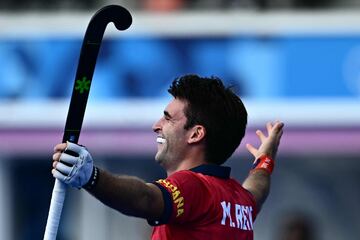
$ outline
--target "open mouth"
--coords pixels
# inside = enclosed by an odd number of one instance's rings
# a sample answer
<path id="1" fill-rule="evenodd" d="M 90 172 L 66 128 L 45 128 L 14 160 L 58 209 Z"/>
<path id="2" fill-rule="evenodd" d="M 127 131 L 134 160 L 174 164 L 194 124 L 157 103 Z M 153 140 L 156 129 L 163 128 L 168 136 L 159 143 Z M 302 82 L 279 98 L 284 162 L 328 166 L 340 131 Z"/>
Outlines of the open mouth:
<path id="1" fill-rule="evenodd" d="M 156 138 L 157 143 L 162 144 L 166 142 L 166 140 L 162 137 L 157 137 L 157 140 Z"/>

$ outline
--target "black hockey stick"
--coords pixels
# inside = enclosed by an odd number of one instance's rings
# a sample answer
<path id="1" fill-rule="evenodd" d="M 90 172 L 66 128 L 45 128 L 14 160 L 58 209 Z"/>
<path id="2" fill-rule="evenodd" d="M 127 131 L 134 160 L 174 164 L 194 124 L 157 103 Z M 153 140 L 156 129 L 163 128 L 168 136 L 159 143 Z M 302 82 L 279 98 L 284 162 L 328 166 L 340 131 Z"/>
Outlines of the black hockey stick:
<path id="1" fill-rule="evenodd" d="M 78 142 L 80 134 L 88 97 L 94 71 L 99 50 L 106 27 L 108 23 L 113 22 L 115 26 L 118 30 L 125 30 L 130 27 L 132 20 L 130 13 L 123 7 L 115 5 L 109 5 L 99 10 L 91 19 L 89 23 L 84 37 L 82 46 L 71 99 L 66 122 L 63 138 L 63 142 L 69 141 L 74 143 Z M 48 218 L 44 235 L 44 240 L 56 240 L 56 237 L 66 192 L 66 185 L 58 180 L 55 180 L 55 184 L 53 189 Z"/>

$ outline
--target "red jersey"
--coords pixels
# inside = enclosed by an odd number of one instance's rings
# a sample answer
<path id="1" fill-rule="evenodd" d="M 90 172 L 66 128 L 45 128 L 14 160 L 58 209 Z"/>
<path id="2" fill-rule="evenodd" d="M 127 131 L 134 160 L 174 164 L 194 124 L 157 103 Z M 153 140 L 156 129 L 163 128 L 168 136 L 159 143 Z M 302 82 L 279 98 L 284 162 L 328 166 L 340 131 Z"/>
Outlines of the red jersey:
<path id="1" fill-rule="evenodd" d="M 237 240 L 253 240 L 253 225 L 257 212 L 254 198 L 247 190 L 242 187 L 240 183 L 230 177 L 230 168 L 228 167 L 213 165 L 202 165 L 192 169 L 176 172 L 165 179 L 157 180 L 156 185 L 162 190 L 165 206 L 163 217 L 158 221 L 148 221 L 154 227 L 151 240 L 181 240 L 188 239 L 195 240 L 199 239 L 214 240 L 226 239 Z"/>

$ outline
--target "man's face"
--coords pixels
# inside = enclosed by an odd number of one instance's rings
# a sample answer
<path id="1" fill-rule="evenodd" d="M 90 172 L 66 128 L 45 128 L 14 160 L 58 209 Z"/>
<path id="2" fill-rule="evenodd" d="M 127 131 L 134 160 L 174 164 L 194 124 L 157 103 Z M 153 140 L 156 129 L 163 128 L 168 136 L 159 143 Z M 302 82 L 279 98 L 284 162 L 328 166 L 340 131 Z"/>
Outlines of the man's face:
<path id="1" fill-rule="evenodd" d="M 186 155 L 186 150 L 188 146 L 187 140 L 189 136 L 189 131 L 184 129 L 187 119 L 185 115 L 184 110 L 186 106 L 186 102 L 182 101 L 178 99 L 173 99 L 167 106 L 164 111 L 164 115 L 153 125 L 153 129 L 157 134 L 158 150 L 155 157 L 156 161 L 161 165 L 167 170 L 171 169 L 175 169 L 178 164 L 183 160 Z"/>

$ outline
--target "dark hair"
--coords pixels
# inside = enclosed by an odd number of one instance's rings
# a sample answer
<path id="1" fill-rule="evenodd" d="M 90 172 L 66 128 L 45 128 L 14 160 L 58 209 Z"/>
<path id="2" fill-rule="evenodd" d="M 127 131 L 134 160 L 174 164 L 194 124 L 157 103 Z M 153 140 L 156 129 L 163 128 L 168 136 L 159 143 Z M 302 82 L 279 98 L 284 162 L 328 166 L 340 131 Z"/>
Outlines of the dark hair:
<path id="1" fill-rule="evenodd" d="M 206 161 L 210 163 L 221 164 L 225 162 L 233 153 L 239 145 L 245 133 L 247 122 L 247 112 L 240 98 L 232 91 L 230 87 L 225 87 L 220 79 L 216 77 L 202 77 L 195 75 L 185 75 L 174 80 L 171 85 L 168 91 L 173 97 L 187 102 L 187 106 L 184 111 L 187 118 L 187 122 L 184 127 L 186 130 L 197 124 L 204 126 L 206 130 L 205 141 L 206 152 L 205 153 Z"/>

